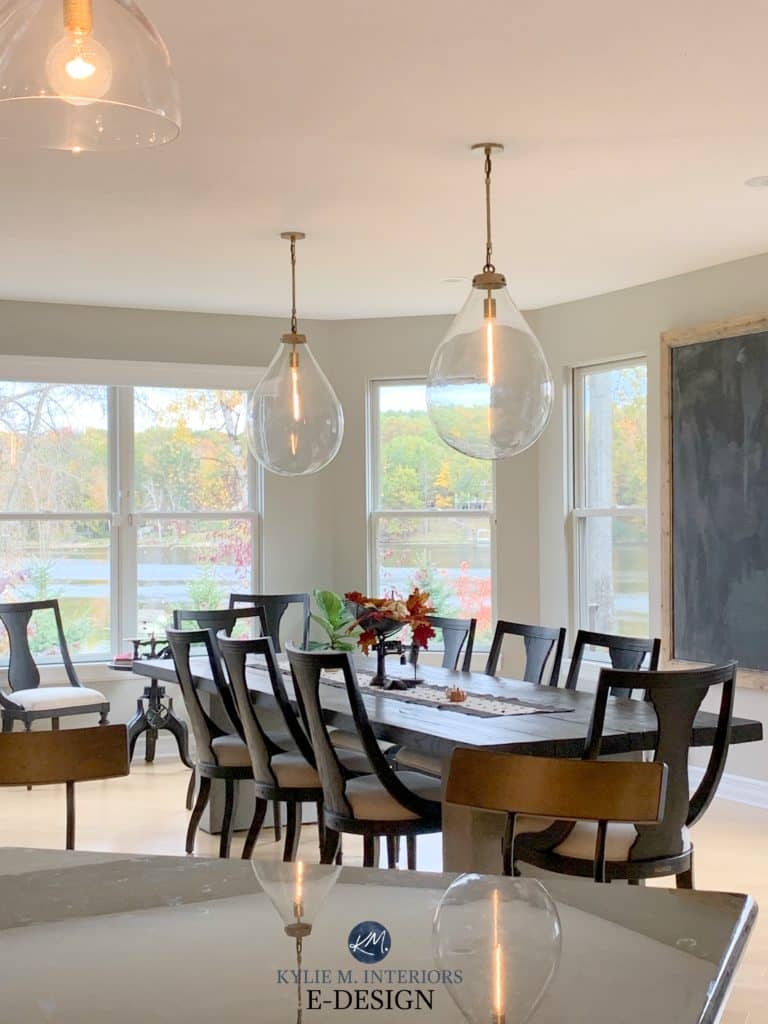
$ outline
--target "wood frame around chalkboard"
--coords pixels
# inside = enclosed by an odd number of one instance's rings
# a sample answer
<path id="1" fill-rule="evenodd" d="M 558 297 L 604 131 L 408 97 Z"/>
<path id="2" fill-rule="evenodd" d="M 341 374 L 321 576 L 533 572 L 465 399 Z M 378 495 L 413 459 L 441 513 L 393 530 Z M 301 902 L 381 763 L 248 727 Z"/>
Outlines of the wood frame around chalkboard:
<path id="1" fill-rule="evenodd" d="M 662 572 L 661 585 L 662 651 L 663 664 L 671 667 L 690 668 L 697 664 L 672 658 L 674 635 L 674 588 L 672 538 L 672 527 L 674 515 L 674 499 L 672 479 L 672 350 L 683 346 L 738 337 L 768 331 L 768 312 L 704 324 L 693 328 L 666 331 L 661 334 L 660 385 L 661 429 L 661 538 Z M 738 686 L 756 689 L 768 689 L 768 672 L 750 669 L 738 669 Z"/>

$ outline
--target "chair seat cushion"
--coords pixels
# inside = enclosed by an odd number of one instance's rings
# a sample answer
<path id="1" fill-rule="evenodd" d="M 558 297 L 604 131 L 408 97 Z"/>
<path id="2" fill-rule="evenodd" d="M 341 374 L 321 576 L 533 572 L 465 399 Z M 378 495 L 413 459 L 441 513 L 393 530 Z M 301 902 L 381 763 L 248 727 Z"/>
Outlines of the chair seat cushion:
<path id="1" fill-rule="evenodd" d="M 250 756 L 246 745 L 237 735 L 225 735 L 212 739 L 211 746 L 220 767 L 251 767 Z"/>
<path id="2" fill-rule="evenodd" d="M 315 788 L 319 789 L 321 785 L 320 778 L 316 770 L 305 759 L 301 754 L 285 753 L 274 756 L 271 760 L 271 769 L 280 787 L 302 789 Z"/>
<path id="3" fill-rule="evenodd" d="M 349 781 L 346 786 L 346 796 L 356 820 L 403 821 L 418 820 L 418 815 L 406 808 L 389 793 L 374 774 Z M 439 803 L 441 798 L 441 781 L 415 772 L 395 772 L 397 776 L 405 786 L 423 798 Z"/>
<path id="4" fill-rule="evenodd" d="M 576 822 L 569 836 L 551 852 L 560 856 L 587 861 L 594 861 L 597 826 L 595 822 Z M 622 862 L 629 860 L 629 852 L 637 837 L 638 833 L 634 825 L 623 823 L 609 823 L 606 838 L 606 861 Z M 555 819 L 536 818 L 520 815 L 516 821 L 516 837 L 529 833 L 542 831 L 554 823 Z M 688 830 L 683 828 L 683 842 L 685 850 L 690 847 L 690 838 Z"/>
<path id="5" fill-rule="evenodd" d="M 441 758 L 404 747 L 398 751 L 394 763 L 398 769 L 415 770 L 441 779 L 443 762 Z"/>
<path id="6" fill-rule="evenodd" d="M 330 729 L 329 734 L 332 745 L 337 749 L 351 750 L 358 752 L 363 752 L 363 745 L 359 735 L 355 732 L 339 729 Z M 381 740 L 377 740 L 378 744 L 383 753 L 395 748 L 397 744 Z"/>
<path id="7" fill-rule="evenodd" d="M 108 704 L 107 700 L 102 693 L 94 689 L 67 685 L 63 686 L 44 686 L 4 693 L 7 698 L 27 711 L 44 711 L 78 707 L 93 706 Z"/>

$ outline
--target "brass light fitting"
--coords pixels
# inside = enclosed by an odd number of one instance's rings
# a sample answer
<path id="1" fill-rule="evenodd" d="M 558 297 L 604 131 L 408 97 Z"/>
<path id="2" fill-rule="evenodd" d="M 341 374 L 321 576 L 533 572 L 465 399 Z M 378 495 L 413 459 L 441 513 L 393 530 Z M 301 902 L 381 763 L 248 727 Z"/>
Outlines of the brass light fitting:
<path id="1" fill-rule="evenodd" d="M 297 331 L 296 296 L 296 240 L 302 240 L 306 237 L 305 233 L 296 231 L 281 232 L 281 238 L 290 241 L 291 279 L 291 290 L 292 302 L 290 326 L 290 331 L 282 335 L 280 340 L 284 343 L 294 345 L 306 343 L 306 335 Z M 294 352 L 291 357 L 291 366 L 294 368 L 298 366 L 298 355 Z"/>
<path id="2" fill-rule="evenodd" d="M 63 6 L 64 10 L 64 24 L 67 31 L 84 35 L 91 34 L 93 25 L 92 0 L 64 0 Z"/>
<path id="3" fill-rule="evenodd" d="M 503 274 L 497 271 L 492 261 L 491 204 L 491 190 L 492 156 L 493 151 L 504 151 L 503 144 L 492 142 L 484 142 L 471 145 L 472 150 L 483 150 L 485 157 L 484 167 L 485 173 L 486 234 L 486 261 L 481 273 L 474 276 L 472 283 L 473 287 L 488 292 L 506 287 L 506 280 Z M 485 304 L 493 302 L 493 309 L 489 305 L 486 310 L 486 317 L 495 316 L 495 301 L 488 297 Z"/>

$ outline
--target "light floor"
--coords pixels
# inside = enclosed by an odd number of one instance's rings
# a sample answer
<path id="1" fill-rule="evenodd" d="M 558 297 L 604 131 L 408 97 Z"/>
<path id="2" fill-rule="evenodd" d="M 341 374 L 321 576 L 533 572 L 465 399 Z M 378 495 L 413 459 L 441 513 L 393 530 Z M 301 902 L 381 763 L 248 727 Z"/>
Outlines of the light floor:
<path id="1" fill-rule="evenodd" d="M 768 811 L 717 799 L 695 832 L 697 888 L 751 893 L 766 909 L 748 945 L 722 1024 L 768 1024 Z M 79 785 L 77 796 L 77 847 L 84 850 L 183 855 L 188 813 L 183 806 L 189 771 L 175 761 L 161 761 L 149 766 L 136 759 L 129 778 Z M 0 791 L 0 846 L 64 847 L 64 787 L 45 787 L 32 790 L 14 789 Z M 440 870 L 440 837 L 427 837 L 419 841 L 419 867 L 426 870 Z M 265 829 L 256 847 L 256 856 L 275 857 L 281 855 L 271 829 Z M 301 854 L 306 861 L 317 859 L 316 829 L 307 825 L 302 836 Z M 217 839 L 200 831 L 196 851 L 200 856 L 218 856 Z M 351 837 L 345 837 L 344 863 L 361 864 L 363 847 Z M 239 856 L 243 835 L 233 841 L 233 856 Z"/>

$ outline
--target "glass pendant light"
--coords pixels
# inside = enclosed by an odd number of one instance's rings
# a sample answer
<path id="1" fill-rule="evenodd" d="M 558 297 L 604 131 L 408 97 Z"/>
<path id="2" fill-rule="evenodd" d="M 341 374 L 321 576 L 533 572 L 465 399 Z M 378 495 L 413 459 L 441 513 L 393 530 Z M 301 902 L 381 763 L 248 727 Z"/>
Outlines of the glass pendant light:
<path id="1" fill-rule="evenodd" d="M 482 272 L 474 277 L 471 293 L 433 356 L 429 371 L 426 393 L 429 414 L 438 433 L 449 446 L 471 457 L 492 460 L 506 458 L 520 453 L 536 442 L 547 425 L 553 404 L 553 382 L 546 359 L 538 341 L 508 293 L 505 276 L 497 271 L 492 261 L 490 183 L 492 169 L 491 154 L 494 149 L 504 149 L 499 143 L 481 143 L 471 147 L 485 152 L 486 260 Z"/>
<path id="2" fill-rule="evenodd" d="M 300 232 L 284 232 L 280 237 L 290 240 L 292 299 L 290 331 L 282 336 L 280 345 L 264 376 L 252 395 L 249 407 L 247 430 L 249 448 L 256 459 L 271 472 L 286 476 L 301 476 L 317 472 L 329 464 L 339 451 L 343 435 L 343 410 L 333 389 L 309 348 L 305 334 L 297 333 L 296 300 L 296 241 L 306 236 Z"/>
<path id="3" fill-rule="evenodd" d="M 134 0 L 10 0 L 0 12 L 0 140 L 14 144 L 72 151 L 115 151 L 156 146 L 176 139 L 181 125 L 178 90 L 165 44 Z"/>

